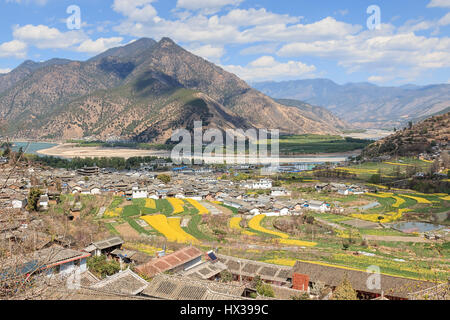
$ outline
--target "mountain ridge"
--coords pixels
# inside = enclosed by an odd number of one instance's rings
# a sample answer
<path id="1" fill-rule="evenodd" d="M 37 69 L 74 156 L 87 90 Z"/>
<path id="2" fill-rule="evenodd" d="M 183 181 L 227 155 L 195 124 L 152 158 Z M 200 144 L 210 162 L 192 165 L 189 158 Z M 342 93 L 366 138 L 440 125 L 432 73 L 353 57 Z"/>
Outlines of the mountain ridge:
<path id="1" fill-rule="evenodd" d="M 50 63 L 17 80 L 13 86 L 0 93 L 0 116 L 10 123 L 9 133 L 22 137 L 57 139 L 83 138 L 89 136 L 104 139 L 112 136 L 149 142 L 166 142 L 170 132 L 178 128 L 184 128 L 196 120 L 202 120 L 209 126 L 221 128 L 255 128 L 278 129 L 283 133 L 339 133 L 340 129 L 331 124 L 327 126 L 306 116 L 299 108 L 280 104 L 254 89 L 236 76 L 179 46 L 169 38 L 162 38 L 159 42 L 145 38 L 121 47 L 110 49 L 86 61 L 68 61 L 64 63 Z"/>
<path id="2" fill-rule="evenodd" d="M 400 87 L 382 87 L 369 83 L 351 83 L 340 85 L 328 79 L 308 79 L 277 82 L 266 82 L 252 83 L 255 88 L 270 96 L 279 99 L 295 99 L 304 101 L 310 104 L 323 106 L 341 118 L 359 127 L 368 128 L 392 128 L 401 126 L 411 120 L 427 117 L 441 111 L 450 106 L 450 84 L 433 84 L 424 86 L 408 85 Z"/>

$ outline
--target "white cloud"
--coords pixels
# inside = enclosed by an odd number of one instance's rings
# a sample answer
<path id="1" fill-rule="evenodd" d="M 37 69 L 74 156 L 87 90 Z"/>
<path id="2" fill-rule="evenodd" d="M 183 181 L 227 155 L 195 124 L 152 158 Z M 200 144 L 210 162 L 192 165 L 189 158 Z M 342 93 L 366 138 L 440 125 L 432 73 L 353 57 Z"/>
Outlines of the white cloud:
<path id="1" fill-rule="evenodd" d="M 237 75 L 243 79 L 249 81 L 254 81 L 273 80 L 291 78 L 298 78 L 306 75 L 311 76 L 316 69 L 316 67 L 312 65 L 308 65 L 298 61 L 279 62 L 270 56 L 264 56 L 253 61 L 246 66 L 245 67 L 237 65 L 228 65 L 222 66 L 224 69 Z"/>
<path id="2" fill-rule="evenodd" d="M 26 43 L 23 42 L 18 40 L 13 40 L 11 41 L 0 44 L 0 57 L 9 57 L 24 58 L 26 55 L 26 51 L 27 47 Z"/>
<path id="3" fill-rule="evenodd" d="M 450 67 L 450 37 L 433 37 L 417 36 L 413 32 L 397 34 L 386 26 L 385 30 L 377 33 L 366 31 L 356 35 L 351 35 L 339 41 L 334 40 L 307 42 L 297 42 L 284 45 L 277 53 L 281 56 L 287 57 L 314 56 L 323 58 L 336 59 L 339 65 L 345 67 L 350 72 L 363 70 L 374 71 L 388 75 L 393 74 L 398 78 L 403 77 L 414 80 L 413 75 L 420 76 L 420 72 L 428 70 Z M 378 75 L 374 80 L 380 81 L 382 75 Z"/>
<path id="4" fill-rule="evenodd" d="M 76 49 L 76 51 L 80 52 L 93 53 L 100 53 L 114 47 L 121 46 L 122 44 L 123 38 L 121 37 L 113 37 L 111 38 L 100 38 L 94 41 L 90 39 L 83 41 Z"/>
<path id="5" fill-rule="evenodd" d="M 188 48 L 189 51 L 208 60 L 214 61 L 218 61 L 225 53 L 225 49 L 222 47 L 216 47 L 209 45 L 203 45 L 205 46 L 194 47 Z"/>
<path id="6" fill-rule="evenodd" d="M 42 6 L 46 5 L 48 1 L 49 0 L 6 0 L 7 3 L 11 3 L 26 4 L 31 4 L 29 3 L 36 4 Z"/>
<path id="7" fill-rule="evenodd" d="M 114 0 L 113 7 L 112 5 L 113 10 L 117 12 L 122 14 L 132 21 L 141 22 L 145 22 L 156 17 L 157 17 L 157 12 L 155 8 L 151 4 L 156 0 Z"/>
<path id="8" fill-rule="evenodd" d="M 450 12 L 448 13 L 438 21 L 438 25 L 441 26 L 445 26 L 450 25 Z"/>
<path id="9" fill-rule="evenodd" d="M 12 69 L 8 68 L 4 69 L 0 69 L 0 74 L 6 74 L 12 71 Z"/>
<path id="10" fill-rule="evenodd" d="M 264 8 L 258 9 L 254 9 L 252 8 L 247 10 L 237 9 L 230 11 L 227 15 L 220 17 L 220 23 L 225 25 L 244 26 L 270 25 L 277 24 L 297 23 L 303 17 L 292 17 L 287 14 L 280 15 L 269 12 Z"/>
<path id="11" fill-rule="evenodd" d="M 211 14 L 219 11 L 222 7 L 230 5 L 236 6 L 245 0 L 177 0 L 177 8 L 185 9 L 194 11 L 196 10 L 200 10 L 206 13 L 210 13 Z"/>
<path id="12" fill-rule="evenodd" d="M 431 0 L 431 2 L 426 6 L 430 8 L 434 7 L 437 7 L 450 8 L 450 0 Z"/>
<path id="13" fill-rule="evenodd" d="M 275 43 L 266 43 L 264 44 L 247 47 L 241 50 L 240 53 L 242 55 L 249 55 L 268 54 L 272 54 L 276 53 L 278 45 Z"/>
<path id="14" fill-rule="evenodd" d="M 26 25 L 21 27 L 16 25 L 13 29 L 13 34 L 14 38 L 42 49 L 56 48 L 57 49 L 67 49 L 88 39 L 87 35 L 83 31 L 79 30 L 70 31 L 66 32 L 62 32 L 55 28 L 51 28 L 44 25 Z"/>

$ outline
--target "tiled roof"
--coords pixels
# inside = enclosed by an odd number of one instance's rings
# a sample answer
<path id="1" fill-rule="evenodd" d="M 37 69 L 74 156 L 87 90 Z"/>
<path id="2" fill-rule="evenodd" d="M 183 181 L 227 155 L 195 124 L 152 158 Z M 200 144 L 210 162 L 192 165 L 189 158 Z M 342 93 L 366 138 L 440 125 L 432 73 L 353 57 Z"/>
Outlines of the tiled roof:
<path id="1" fill-rule="evenodd" d="M 136 295 L 143 291 L 149 283 L 140 277 L 135 273 L 129 269 L 116 274 L 112 276 L 93 284 L 90 288 L 94 289 L 98 289 L 104 292 L 126 294 L 132 295 Z"/>
<path id="2" fill-rule="evenodd" d="M 166 256 L 159 258 L 155 258 L 144 264 L 137 266 L 136 268 L 140 273 L 144 274 L 149 277 L 152 277 L 159 273 L 171 270 L 188 262 L 202 256 L 204 252 L 194 247 L 186 247 Z"/>
<path id="3" fill-rule="evenodd" d="M 148 286 L 143 292 L 144 295 L 154 297 L 171 300 L 237 300 L 246 299 L 242 296 L 245 290 L 245 286 L 239 286 L 211 281 L 195 279 L 179 276 L 171 276 L 160 274 L 155 276 Z"/>
<path id="4" fill-rule="evenodd" d="M 123 244 L 125 242 L 119 237 L 115 237 L 108 239 L 92 243 L 91 245 L 95 246 L 96 248 L 101 250 L 104 249 L 119 245 Z"/>
<path id="5" fill-rule="evenodd" d="M 34 252 L 34 257 L 38 260 L 41 265 L 50 266 L 69 260 L 74 260 L 79 259 L 90 256 L 90 254 L 70 249 L 67 249 L 57 245 Z"/>
<path id="6" fill-rule="evenodd" d="M 252 277 L 259 276 L 263 280 L 284 282 L 285 283 L 291 282 L 287 279 L 291 278 L 292 267 L 281 266 L 262 262 L 250 260 L 243 259 L 235 257 L 216 254 L 220 262 L 224 263 L 233 274 L 242 274 L 242 276 Z"/>
<path id="7" fill-rule="evenodd" d="M 98 278 L 89 271 L 87 271 L 81 274 L 81 286 L 86 287 L 88 287 L 100 281 Z"/>
<path id="8" fill-rule="evenodd" d="M 436 286 L 436 284 L 432 282 L 423 281 L 381 274 L 381 289 L 369 289 L 367 285 L 367 281 L 370 275 L 369 272 L 347 269 L 337 266 L 328 266 L 307 262 L 297 261 L 292 271 L 296 273 L 308 275 L 312 283 L 319 281 L 323 282 L 327 285 L 334 287 L 338 286 L 346 275 L 355 290 L 380 294 L 383 292 L 385 296 L 389 296 L 401 298 L 408 298 L 408 294 L 416 292 Z"/>
<path id="9" fill-rule="evenodd" d="M 180 275 L 201 279 L 208 279 L 214 276 L 227 269 L 227 266 L 219 261 L 214 262 L 210 261 L 207 261 L 194 267 L 188 270 L 181 273 L 180 274 Z"/>

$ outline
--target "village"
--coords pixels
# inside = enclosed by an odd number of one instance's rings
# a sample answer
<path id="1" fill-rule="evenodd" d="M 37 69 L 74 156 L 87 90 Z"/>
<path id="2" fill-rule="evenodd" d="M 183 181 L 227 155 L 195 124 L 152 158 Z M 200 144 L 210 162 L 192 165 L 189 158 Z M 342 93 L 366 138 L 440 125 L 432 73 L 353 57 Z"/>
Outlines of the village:
<path id="1" fill-rule="evenodd" d="M 388 190 L 382 185 L 353 182 L 344 183 L 345 179 L 325 179 L 312 176 L 314 165 L 287 165 L 280 168 L 281 176 L 260 176 L 260 169 L 253 166 L 193 166 L 177 167 L 169 161 L 158 159 L 132 170 L 117 170 L 93 166 L 73 170 L 52 168 L 30 164 L 14 167 L 3 161 L 0 206 L 6 213 L 0 217 L 0 240 L 3 260 L 2 277 L 8 278 L 8 270 L 14 269 L 14 277 L 23 276 L 29 281 L 43 277 L 47 289 L 41 294 L 47 298 L 100 299 L 170 299 L 177 300 L 282 299 L 286 300 L 337 299 L 343 285 L 350 285 L 357 299 L 441 299 L 448 294 L 448 227 L 418 229 L 413 224 L 405 229 L 397 225 L 416 207 L 418 212 L 431 203 L 448 209 L 448 194 L 422 195 L 401 190 Z M 367 282 L 373 274 L 366 269 L 371 265 L 379 266 L 380 286 L 371 287 Z M 304 175 L 300 182 L 291 183 L 282 177 L 286 175 Z M 78 274 L 78 285 L 67 286 L 67 280 Z M 408 267 L 405 261 L 415 261 L 415 268 Z M 439 251 L 436 257 L 428 253 L 429 249 Z"/>

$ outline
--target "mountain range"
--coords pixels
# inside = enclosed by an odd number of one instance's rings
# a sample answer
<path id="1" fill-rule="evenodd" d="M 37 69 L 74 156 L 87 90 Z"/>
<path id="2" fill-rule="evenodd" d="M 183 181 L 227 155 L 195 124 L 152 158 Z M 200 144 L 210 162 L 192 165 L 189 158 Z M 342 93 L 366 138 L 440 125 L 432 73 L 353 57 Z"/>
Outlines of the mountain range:
<path id="1" fill-rule="evenodd" d="M 369 83 L 353 83 L 341 85 L 327 79 L 312 79 L 310 80 L 301 80 L 277 82 L 261 82 L 252 84 L 254 88 L 274 98 L 281 99 L 297 99 L 310 104 L 323 106 L 344 120 L 357 127 L 364 128 L 398 128 L 411 121 L 415 122 L 440 113 L 450 106 L 450 84 L 442 84 L 425 86 L 407 85 L 399 87 L 382 87 Z"/>
<path id="2" fill-rule="evenodd" d="M 314 133 L 319 134 L 338 134 L 346 124 L 326 110 L 299 102 L 293 104 L 273 99 L 253 88 L 233 74 L 187 51 L 168 38 L 157 40 L 142 38 L 125 46 L 111 49 L 86 61 L 55 59 L 40 63 L 27 61 L 9 73 L 0 76 L 0 117 L 8 123 L 7 134 L 19 138 L 48 139 L 55 140 L 91 137 L 102 140 L 115 139 L 124 139 L 142 142 L 166 143 L 175 129 L 182 128 L 192 129 L 194 120 L 203 120 L 204 126 L 222 129 L 234 128 L 245 129 L 254 128 L 277 129 L 286 134 Z"/>

